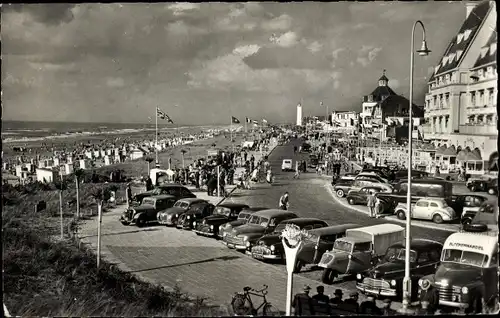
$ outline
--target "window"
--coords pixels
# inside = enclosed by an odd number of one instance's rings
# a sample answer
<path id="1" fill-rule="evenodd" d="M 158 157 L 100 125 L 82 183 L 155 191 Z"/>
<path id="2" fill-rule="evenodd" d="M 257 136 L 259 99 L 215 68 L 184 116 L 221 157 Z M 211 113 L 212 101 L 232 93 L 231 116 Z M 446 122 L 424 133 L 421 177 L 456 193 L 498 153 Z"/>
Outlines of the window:
<path id="1" fill-rule="evenodd" d="M 477 120 L 479 124 L 483 124 L 484 122 L 484 115 L 478 115 L 478 116 Z"/>
<path id="2" fill-rule="evenodd" d="M 432 202 L 430 203 L 430 207 L 433 207 L 438 208 L 439 207 L 436 203 Z"/>
<path id="3" fill-rule="evenodd" d="M 489 47 L 482 47 L 480 53 L 481 58 L 484 58 L 486 55 L 489 49 Z"/>
<path id="4" fill-rule="evenodd" d="M 303 229 L 306 230 L 312 230 L 313 229 L 313 225 L 306 225 L 308 226 L 304 226 Z"/>
<path id="5" fill-rule="evenodd" d="M 457 50 L 456 55 L 457 62 L 459 59 L 460 59 L 463 53 L 463 50 Z"/>
<path id="6" fill-rule="evenodd" d="M 459 33 L 461 34 L 458 34 L 456 41 L 457 45 L 458 44 L 462 41 L 463 37 L 463 34 Z"/>
<path id="7" fill-rule="evenodd" d="M 486 117 L 486 123 L 489 124 L 493 124 L 493 116 L 492 114 L 488 114 Z"/>
<path id="8" fill-rule="evenodd" d="M 497 43 L 492 43 L 490 46 L 490 55 L 496 54 L 497 47 Z"/>
<path id="9" fill-rule="evenodd" d="M 496 267 L 498 265 L 497 254 L 498 253 L 493 253 L 491 257 L 490 263 L 490 267 Z"/>
<path id="10" fill-rule="evenodd" d="M 489 88 L 488 91 L 488 104 L 489 106 L 493 106 L 494 104 L 494 88 Z"/>
<path id="11" fill-rule="evenodd" d="M 447 64 L 448 60 L 448 56 L 444 56 L 442 59 L 442 65 L 445 66 Z"/>
<path id="12" fill-rule="evenodd" d="M 430 259 L 429 253 L 425 251 L 426 252 L 421 252 L 419 256 L 418 257 L 418 263 L 425 263 L 429 261 Z"/>
<path id="13" fill-rule="evenodd" d="M 449 108 L 449 99 L 450 95 L 451 94 L 447 93 L 445 95 L 445 104 L 446 108 Z"/>
<path id="14" fill-rule="evenodd" d="M 471 30 L 466 30 L 464 33 L 464 41 L 468 39 L 471 33 Z"/>
<path id="15" fill-rule="evenodd" d="M 441 256 L 439 251 L 435 250 L 431 250 L 430 252 L 429 250 L 429 256 L 431 261 L 435 261 L 436 262 L 440 260 L 440 256 Z"/>
<path id="16" fill-rule="evenodd" d="M 443 96 L 441 93 L 439 96 L 439 108 L 442 109 L 443 107 L 444 102 L 443 100 Z"/>
<path id="17" fill-rule="evenodd" d="M 476 103 L 476 94 L 475 92 L 471 92 L 470 95 L 470 99 L 471 107 L 475 107 Z"/>
<path id="18" fill-rule="evenodd" d="M 358 251 L 364 252 L 366 251 L 370 251 L 371 249 L 371 242 L 365 242 L 361 243 L 356 243 L 354 247 L 353 252 Z"/>
<path id="19" fill-rule="evenodd" d="M 472 115 L 468 117 L 468 123 L 470 124 L 474 124 L 475 120 L 475 116 L 473 115 Z"/>
<path id="20" fill-rule="evenodd" d="M 416 206 L 421 207 L 428 207 L 428 202 L 426 201 L 418 201 L 416 204 Z"/>
<path id="21" fill-rule="evenodd" d="M 479 69 L 478 72 L 478 76 L 480 79 L 484 79 L 484 71 L 483 69 Z"/>

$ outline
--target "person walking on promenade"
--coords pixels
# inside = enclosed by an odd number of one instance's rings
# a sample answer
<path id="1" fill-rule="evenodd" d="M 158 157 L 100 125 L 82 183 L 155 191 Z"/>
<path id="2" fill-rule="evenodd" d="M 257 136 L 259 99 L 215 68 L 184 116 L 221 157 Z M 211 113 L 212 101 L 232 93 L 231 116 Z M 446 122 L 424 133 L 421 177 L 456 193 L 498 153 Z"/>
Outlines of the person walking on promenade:
<path id="1" fill-rule="evenodd" d="M 290 193 L 286 192 L 280 197 L 279 204 L 279 208 L 283 210 L 288 210 L 289 206 L 289 194 Z"/>
<path id="2" fill-rule="evenodd" d="M 303 293 L 299 293 L 295 295 L 293 300 L 292 302 L 292 306 L 294 309 L 294 315 L 297 316 L 305 316 L 314 315 L 314 311 L 312 298 L 308 295 L 311 289 L 307 284 L 304 288 Z"/>
<path id="3" fill-rule="evenodd" d="M 375 201 L 375 197 L 373 193 L 374 192 L 370 192 L 367 199 L 367 205 L 369 212 L 371 218 L 374 218 L 374 213 Z"/>
<path id="4" fill-rule="evenodd" d="M 149 191 L 153 189 L 153 184 L 151 178 L 148 176 L 146 180 L 146 191 Z"/>
<path id="5" fill-rule="evenodd" d="M 132 200 L 132 194 L 131 187 L 130 183 L 127 183 L 126 189 L 127 197 L 128 200 L 127 205 L 128 203 L 129 205 Z"/>
<path id="6" fill-rule="evenodd" d="M 317 287 L 317 294 L 313 296 L 312 295 L 312 300 L 313 299 L 321 303 L 327 303 L 329 302 L 329 298 L 328 296 L 324 294 L 324 286 L 320 285 L 318 286 Z"/>
<path id="7" fill-rule="evenodd" d="M 300 172 L 299 161 L 296 161 L 295 168 L 295 173 L 293 177 L 295 179 L 299 179 L 300 176 Z"/>
<path id="8" fill-rule="evenodd" d="M 376 196 L 375 197 L 375 203 L 374 210 L 375 218 L 379 218 L 382 216 L 380 215 L 381 211 L 382 203 L 380 199 Z"/>

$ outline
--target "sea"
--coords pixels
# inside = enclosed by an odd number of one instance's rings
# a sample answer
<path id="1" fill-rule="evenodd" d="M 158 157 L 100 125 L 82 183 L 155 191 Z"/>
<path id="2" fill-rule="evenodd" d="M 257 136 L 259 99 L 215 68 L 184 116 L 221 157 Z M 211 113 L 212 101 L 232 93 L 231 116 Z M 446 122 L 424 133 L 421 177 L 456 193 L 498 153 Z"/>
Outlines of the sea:
<path id="1" fill-rule="evenodd" d="M 70 122 L 47 122 L 25 121 L 2 121 L 1 137 L 3 143 L 23 142 L 61 138 L 84 136 L 108 134 L 124 134 L 150 131 L 154 132 L 155 128 L 155 124 L 131 123 L 92 123 Z M 158 125 L 159 131 L 178 130 L 182 132 L 218 129 L 224 128 L 220 125 L 196 126 Z"/>

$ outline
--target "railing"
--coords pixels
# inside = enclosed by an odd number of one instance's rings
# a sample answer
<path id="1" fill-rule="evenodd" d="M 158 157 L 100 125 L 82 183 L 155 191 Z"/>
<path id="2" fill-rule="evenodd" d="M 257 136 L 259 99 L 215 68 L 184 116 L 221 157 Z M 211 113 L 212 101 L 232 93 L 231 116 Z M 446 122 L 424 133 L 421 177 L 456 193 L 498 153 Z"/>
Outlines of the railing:
<path id="1" fill-rule="evenodd" d="M 460 125 L 459 128 L 460 133 L 465 134 L 471 134 L 475 135 L 478 134 L 490 135 L 494 135 L 498 134 L 497 126 L 493 125 Z"/>

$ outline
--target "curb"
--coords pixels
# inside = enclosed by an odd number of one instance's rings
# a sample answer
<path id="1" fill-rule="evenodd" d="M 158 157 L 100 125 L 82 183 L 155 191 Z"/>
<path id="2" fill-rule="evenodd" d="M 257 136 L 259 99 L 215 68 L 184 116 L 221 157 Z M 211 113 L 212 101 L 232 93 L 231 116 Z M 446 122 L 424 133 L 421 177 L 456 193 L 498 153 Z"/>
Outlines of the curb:
<path id="1" fill-rule="evenodd" d="M 332 186 L 328 182 L 325 187 L 333 199 L 342 206 L 358 213 L 361 213 L 368 216 L 368 212 L 354 206 L 350 205 L 339 198 L 335 194 Z M 420 224 L 415 222 L 411 222 L 412 226 L 423 228 L 443 231 L 453 233 L 458 232 L 459 228 L 455 230 L 441 227 L 436 224 Z M 387 216 L 383 216 L 383 220 L 384 219 L 388 221 L 402 224 L 406 224 L 406 220 L 401 220 L 391 215 Z"/>

